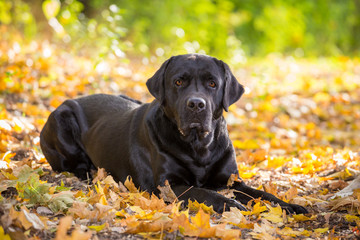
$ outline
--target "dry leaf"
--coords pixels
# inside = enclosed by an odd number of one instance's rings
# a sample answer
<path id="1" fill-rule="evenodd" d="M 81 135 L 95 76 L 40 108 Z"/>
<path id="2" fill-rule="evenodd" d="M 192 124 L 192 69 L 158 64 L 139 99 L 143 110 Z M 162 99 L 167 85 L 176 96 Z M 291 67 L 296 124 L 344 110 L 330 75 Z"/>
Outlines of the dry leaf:
<path id="1" fill-rule="evenodd" d="M 127 177 L 127 178 L 124 184 L 127 189 L 132 193 L 137 193 L 139 192 L 137 188 L 135 186 L 131 178 L 132 177 Z"/>
<path id="2" fill-rule="evenodd" d="M 94 184 L 103 180 L 107 177 L 107 173 L 105 169 L 103 168 L 98 168 L 98 170 L 96 174 L 96 176 L 93 180 L 92 183 Z"/>
<path id="3" fill-rule="evenodd" d="M 158 188 L 160 191 L 160 197 L 166 202 L 172 203 L 173 202 L 177 200 L 177 198 L 175 194 L 171 188 L 171 187 L 168 181 L 166 179 L 164 186 L 158 186 Z"/>

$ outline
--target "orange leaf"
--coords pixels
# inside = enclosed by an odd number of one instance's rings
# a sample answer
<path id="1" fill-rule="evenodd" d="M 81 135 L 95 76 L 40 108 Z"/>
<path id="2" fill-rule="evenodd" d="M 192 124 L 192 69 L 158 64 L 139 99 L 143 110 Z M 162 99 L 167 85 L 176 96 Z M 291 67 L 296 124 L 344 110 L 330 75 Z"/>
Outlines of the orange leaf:
<path id="1" fill-rule="evenodd" d="M 127 178 L 124 184 L 127 189 L 132 193 L 137 193 L 139 192 L 137 188 L 135 186 L 131 178 L 132 177 L 127 177 Z"/>

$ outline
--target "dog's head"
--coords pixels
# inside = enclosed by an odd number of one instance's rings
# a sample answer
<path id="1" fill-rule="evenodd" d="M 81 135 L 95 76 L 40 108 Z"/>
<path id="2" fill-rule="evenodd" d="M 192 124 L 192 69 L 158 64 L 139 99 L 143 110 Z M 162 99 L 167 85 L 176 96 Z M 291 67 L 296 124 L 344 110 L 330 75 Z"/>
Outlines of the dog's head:
<path id="1" fill-rule="evenodd" d="M 231 72 L 227 64 L 215 58 L 204 55 L 194 54 L 186 54 L 172 57 L 163 63 L 159 70 L 147 82 L 147 86 L 151 94 L 161 103 L 168 118 L 174 121 L 183 139 L 190 141 L 195 138 L 201 140 L 212 134 L 214 125 L 213 122 L 221 116 L 223 110 L 228 111 L 228 107 L 239 99 L 244 92 L 244 88 L 236 79 Z"/>

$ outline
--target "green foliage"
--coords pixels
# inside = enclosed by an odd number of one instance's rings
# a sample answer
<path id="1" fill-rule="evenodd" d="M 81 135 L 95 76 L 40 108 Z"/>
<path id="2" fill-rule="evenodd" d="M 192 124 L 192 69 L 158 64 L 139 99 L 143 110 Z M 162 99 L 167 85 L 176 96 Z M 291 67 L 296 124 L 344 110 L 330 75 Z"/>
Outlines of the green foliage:
<path id="1" fill-rule="evenodd" d="M 24 199 L 29 199 L 29 204 L 38 204 L 42 205 L 46 203 L 50 200 L 51 196 L 48 192 L 50 187 L 50 184 L 42 183 L 39 182 L 39 175 L 35 174 L 31 174 L 27 180 L 28 181 L 24 182 L 19 181 L 16 186 L 17 191 L 18 191 L 20 197 Z"/>
<path id="2" fill-rule="evenodd" d="M 52 38 L 71 47 L 74 51 L 86 51 L 101 57 L 109 54 L 120 59 L 125 59 L 125 54 L 134 56 L 157 56 L 162 58 L 179 53 L 194 52 L 210 54 L 225 59 L 233 64 L 244 62 L 246 56 L 261 56 L 274 52 L 298 56 L 345 55 L 355 55 L 359 53 L 360 41 L 360 1 L 344 0 L 321 0 L 317 1 L 273 0 L 266 1 L 254 0 L 224 0 L 220 1 L 204 0 L 186 0 L 182 1 L 162 0 L 154 0 L 150 2 L 141 0 L 124 0 L 120 1 L 110 0 L 91 0 L 87 1 L 75 0 L 62 1 L 58 0 L 32 0 L 28 1 L 20 0 L 0 0 L 0 21 L 3 25 L 14 27 L 22 32 L 30 40 L 38 34 L 52 35 Z"/>
<path id="3" fill-rule="evenodd" d="M 6 172 L 1 172 L 10 179 L 6 180 L 3 180 L 0 189 L 2 191 L 6 190 L 9 187 L 16 187 L 19 197 L 27 201 L 27 206 L 41 205 L 49 207 L 53 212 L 63 211 L 71 207 L 74 201 L 73 193 L 70 192 L 71 187 L 65 187 L 63 182 L 58 186 L 52 187 L 52 184 L 47 183 L 40 180 L 40 176 L 44 174 L 41 168 L 33 169 L 27 165 L 23 165 L 17 172 L 13 174 L 6 174 Z"/>
<path id="4" fill-rule="evenodd" d="M 11 1 L 7 0 L 0 0 L 0 24 L 11 24 L 11 26 L 16 28 L 20 30 L 27 38 L 32 38 L 35 34 L 37 30 L 34 17 L 30 10 L 30 6 L 21 0 L 15 0 Z"/>
<path id="5" fill-rule="evenodd" d="M 61 192 L 57 194 L 54 194 L 51 198 L 48 203 L 48 207 L 54 212 L 58 212 L 66 210 L 70 207 L 71 207 L 74 201 L 73 193 L 65 192 Z"/>

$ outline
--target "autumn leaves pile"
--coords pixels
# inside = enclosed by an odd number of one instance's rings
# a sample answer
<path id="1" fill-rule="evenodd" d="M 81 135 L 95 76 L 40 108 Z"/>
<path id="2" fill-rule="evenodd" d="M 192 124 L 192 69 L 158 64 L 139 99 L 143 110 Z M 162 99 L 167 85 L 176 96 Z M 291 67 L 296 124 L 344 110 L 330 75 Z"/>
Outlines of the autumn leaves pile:
<path id="1" fill-rule="evenodd" d="M 141 191 L 129 179 L 124 183 L 117 183 L 101 169 L 94 173 L 92 182 L 82 182 L 70 174 L 53 172 L 41 153 L 39 146 L 39 133 L 49 113 L 65 99 L 99 92 L 119 94 L 123 93 L 143 101 L 149 101 L 152 97 L 147 93 L 145 82 L 156 68 L 156 64 L 146 66 L 136 62 L 126 64 L 110 59 L 96 61 L 89 58 L 72 55 L 46 42 L 18 43 L 0 42 L 0 188 L 1 192 L 0 213 L 0 238 L 81 239 L 109 237 L 118 238 L 127 234 L 138 234 L 145 237 L 216 237 L 225 239 L 242 238 L 267 239 L 305 237 L 315 238 L 334 237 L 352 238 L 358 236 L 360 225 L 360 192 L 344 198 L 329 200 L 333 193 L 348 185 L 345 181 L 360 173 L 360 59 L 339 58 L 316 60 L 303 60 L 273 56 L 246 65 L 234 71 L 240 82 L 247 87 L 246 93 L 237 105 L 232 106 L 227 114 L 230 136 L 237 151 L 238 166 L 242 178 L 254 187 L 262 188 L 284 200 L 306 206 L 310 213 L 305 215 L 286 215 L 280 207 L 255 199 L 247 212 L 232 209 L 222 214 L 215 214 L 211 207 L 197 202 L 191 202 L 188 208 L 183 208 L 172 193 L 170 186 L 162 186 L 160 198 Z M 233 192 L 223 190 L 224 195 L 231 197 Z"/>

